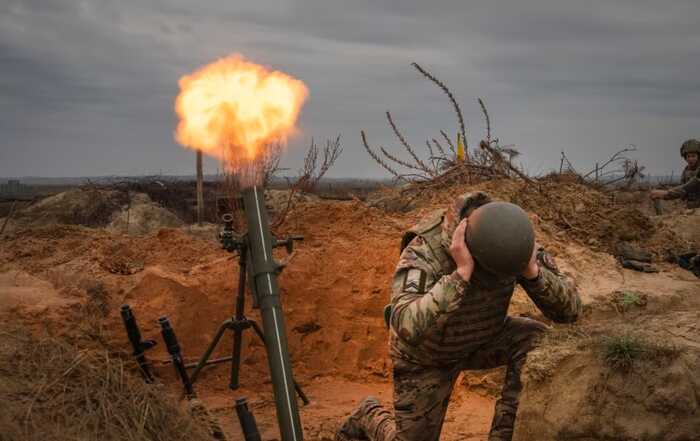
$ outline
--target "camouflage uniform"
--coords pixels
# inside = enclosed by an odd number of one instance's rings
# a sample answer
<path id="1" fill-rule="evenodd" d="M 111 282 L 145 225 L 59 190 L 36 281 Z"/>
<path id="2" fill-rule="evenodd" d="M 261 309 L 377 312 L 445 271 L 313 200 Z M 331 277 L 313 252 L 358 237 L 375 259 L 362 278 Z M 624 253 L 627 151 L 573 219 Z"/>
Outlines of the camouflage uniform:
<path id="1" fill-rule="evenodd" d="M 559 272 L 545 253 L 539 253 L 541 272 L 535 280 L 491 275 L 477 266 L 469 282 L 464 282 L 456 272 L 456 266 L 448 251 L 452 235 L 462 213 L 467 215 L 475 208 L 489 201 L 486 193 L 473 193 L 459 197 L 453 208 L 413 230 L 415 235 L 404 248 L 393 279 L 390 352 L 393 361 L 394 399 L 394 413 L 389 412 L 374 398 L 365 399 L 339 430 L 338 440 L 350 439 L 431 441 L 438 440 L 454 382 L 462 370 L 487 369 L 507 365 L 506 378 L 501 397 L 496 404 L 489 440 L 511 440 L 521 387 L 520 374 L 527 353 L 547 326 L 535 320 L 506 316 L 516 282 L 521 284 L 527 293 L 548 318 L 558 322 L 573 322 L 581 311 L 580 299 L 574 287 Z"/>
<path id="2" fill-rule="evenodd" d="M 681 176 L 681 185 L 670 189 L 664 199 L 682 199 L 686 201 L 687 207 L 691 209 L 700 208 L 700 166 L 696 166 L 693 170 L 687 165 Z"/>

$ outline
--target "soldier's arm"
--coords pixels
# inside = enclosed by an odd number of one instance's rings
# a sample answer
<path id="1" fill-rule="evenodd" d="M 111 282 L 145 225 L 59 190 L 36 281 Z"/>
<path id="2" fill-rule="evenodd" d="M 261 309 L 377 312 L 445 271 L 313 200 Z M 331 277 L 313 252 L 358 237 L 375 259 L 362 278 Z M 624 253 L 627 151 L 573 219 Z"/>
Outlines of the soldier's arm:
<path id="1" fill-rule="evenodd" d="M 540 272 L 536 279 L 531 280 L 520 278 L 519 282 L 529 296 L 546 317 L 557 323 L 570 323 L 576 321 L 582 310 L 581 300 L 577 289 L 574 284 L 563 275 L 559 273 L 552 261 L 548 264 L 543 260 L 552 258 L 544 254 L 542 258 L 538 258 Z"/>
<path id="2" fill-rule="evenodd" d="M 696 189 L 700 188 L 700 168 L 697 173 L 684 183 L 678 186 L 674 187 L 670 189 L 666 192 L 665 199 L 676 199 L 684 197 L 688 193 L 694 190 L 699 191 Z"/>
<path id="3" fill-rule="evenodd" d="M 414 248 L 410 246 L 404 250 L 392 283 L 392 306 L 391 325 L 394 331 L 401 339 L 410 344 L 417 344 L 428 329 L 437 326 L 438 317 L 453 311 L 458 308 L 461 298 L 468 285 L 456 272 L 437 278 L 427 258 Z"/>

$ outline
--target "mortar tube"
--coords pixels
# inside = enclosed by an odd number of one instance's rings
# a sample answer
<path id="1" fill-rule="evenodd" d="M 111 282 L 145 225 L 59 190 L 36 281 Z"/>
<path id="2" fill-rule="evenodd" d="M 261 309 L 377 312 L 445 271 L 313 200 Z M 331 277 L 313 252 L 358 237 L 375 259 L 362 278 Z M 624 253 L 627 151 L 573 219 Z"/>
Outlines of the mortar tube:
<path id="1" fill-rule="evenodd" d="M 265 337 L 265 343 L 275 399 L 278 422 L 282 441 L 303 441 L 303 434 L 294 389 L 294 382 L 289 358 L 285 324 L 280 300 L 276 274 L 276 264 L 273 259 L 271 234 L 264 199 L 263 188 L 254 185 L 242 191 L 247 223 L 251 271 L 252 276 L 250 283 L 255 284 Z"/>

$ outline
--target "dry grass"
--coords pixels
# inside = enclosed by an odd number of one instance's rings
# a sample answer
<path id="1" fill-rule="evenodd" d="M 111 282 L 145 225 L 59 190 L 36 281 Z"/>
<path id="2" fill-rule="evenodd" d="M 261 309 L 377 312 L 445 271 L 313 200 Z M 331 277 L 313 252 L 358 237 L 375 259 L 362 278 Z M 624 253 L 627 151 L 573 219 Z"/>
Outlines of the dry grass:
<path id="1" fill-rule="evenodd" d="M 105 441 L 118 440 L 138 441 L 153 440 L 209 440 L 206 431 L 197 425 L 192 418 L 171 403 L 163 391 L 146 385 L 126 371 L 122 361 L 111 357 L 106 353 L 81 350 L 50 338 L 35 338 L 22 331 L 0 332 L 0 441 L 97 440 Z"/>
<path id="2" fill-rule="evenodd" d="M 530 381 L 541 382 L 549 378 L 556 372 L 563 360 L 574 355 L 586 352 L 591 343 L 591 336 L 578 326 L 562 326 L 551 329 L 542 336 L 535 349 L 528 354 L 526 368 L 526 375 Z"/>

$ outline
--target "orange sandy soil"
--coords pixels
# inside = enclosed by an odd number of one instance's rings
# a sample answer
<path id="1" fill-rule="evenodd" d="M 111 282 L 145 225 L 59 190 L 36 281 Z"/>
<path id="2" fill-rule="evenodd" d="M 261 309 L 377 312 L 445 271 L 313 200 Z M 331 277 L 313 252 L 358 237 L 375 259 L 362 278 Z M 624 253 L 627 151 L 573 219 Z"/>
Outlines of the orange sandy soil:
<path id="1" fill-rule="evenodd" d="M 6 324 L 18 321 L 86 347 L 104 348 L 127 357 L 128 346 L 118 309 L 124 302 L 132 306 L 145 338 L 158 339 L 159 345 L 147 354 L 174 401 L 182 397 L 171 367 L 160 362 L 167 358 L 156 321 L 161 314 L 170 317 L 188 362 L 202 353 L 222 322 L 233 314 L 238 260 L 219 248 L 212 231 L 199 238 L 177 229 L 168 229 L 143 237 L 126 236 L 101 230 L 70 226 L 48 226 L 13 232 L 0 243 L 0 311 Z M 341 421 L 365 395 L 375 395 L 389 405 L 391 401 L 390 361 L 387 356 L 387 335 L 381 311 L 389 298 L 389 283 L 398 255 L 401 235 L 411 224 L 442 203 L 445 197 L 425 202 L 407 214 L 390 214 L 357 201 L 324 201 L 299 204 L 289 216 L 280 233 L 302 234 L 305 240 L 298 245 L 290 264 L 279 278 L 294 374 L 311 400 L 310 406 L 300 406 L 306 440 L 330 440 Z M 662 274 L 646 275 L 620 269 L 611 255 L 593 250 L 562 235 L 560 229 L 535 215 L 539 240 L 556 255 L 563 269 L 577 280 L 586 303 L 624 287 L 697 288 L 697 278 L 669 264 L 660 263 Z M 265 440 L 279 439 L 264 348 L 249 330 L 244 339 L 241 390 L 228 390 L 228 364 L 205 368 L 194 389 L 219 419 L 231 439 L 242 439 L 233 407 L 234 398 L 247 396 Z M 464 374 L 454 392 L 443 432 L 443 440 L 485 440 L 503 372 L 499 370 Z M 510 313 L 541 317 L 532 303 L 518 291 Z M 230 354 L 231 338 L 227 334 L 215 356 Z M 250 311 L 250 297 L 246 297 L 248 316 L 259 320 L 257 311 Z"/>

